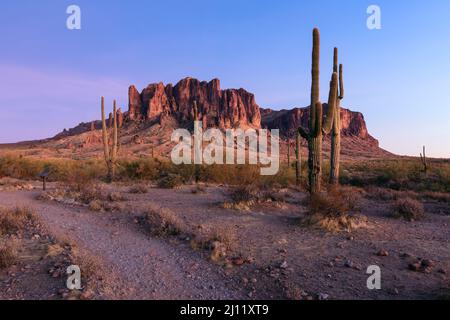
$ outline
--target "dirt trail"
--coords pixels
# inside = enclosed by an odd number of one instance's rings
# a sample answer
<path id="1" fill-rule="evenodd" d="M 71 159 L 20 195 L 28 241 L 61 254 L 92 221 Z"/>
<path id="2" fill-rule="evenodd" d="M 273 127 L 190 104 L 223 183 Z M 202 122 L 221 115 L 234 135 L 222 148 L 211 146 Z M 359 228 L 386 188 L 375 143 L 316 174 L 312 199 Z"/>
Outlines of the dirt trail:
<path id="1" fill-rule="evenodd" d="M 46 203 L 35 200 L 36 192 L 0 192 L 0 205 L 5 206 L 26 205 L 34 208 L 52 233 L 64 236 L 75 241 L 78 246 L 101 258 L 120 278 L 121 283 L 116 285 L 122 293 L 117 293 L 117 297 L 136 299 L 242 299 L 246 298 L 246 294 L 232 278 L 227 276 L 222 269 L 215 266 L 185 246 L 173 245 L 162 240 L 152 238 L 144 234 L 129 216 L 117 214 L 94 214 L 85 209 L 73 208 L 53 203 Z"/>

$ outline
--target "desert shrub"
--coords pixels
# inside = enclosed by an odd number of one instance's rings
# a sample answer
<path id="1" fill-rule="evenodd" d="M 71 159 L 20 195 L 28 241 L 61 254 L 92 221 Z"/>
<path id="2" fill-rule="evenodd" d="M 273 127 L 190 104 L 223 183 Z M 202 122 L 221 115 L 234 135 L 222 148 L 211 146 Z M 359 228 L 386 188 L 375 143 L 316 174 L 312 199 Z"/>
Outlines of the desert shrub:
<path id="1" fill-rule="evenodd" d="M 45 160 L 19 156 L 11 154 L 0 157 L 0 176 L 6 176 L 19 179 L 28 180 L 33 180 L 37 179 L 38 174 L 45 170 L 50 171 L 49 181 L 63 181 L 75 184 L 83 184 L 87 181 L 91 181 L 95 179 L 100 179 L 105 173 L 105 169 L 103 163 L 97 160 L 82 160 L 60 159 L 45 159 Z"/>
<path id="2" fill-rule="evenodd" d="M 25 207 L 17 207 L 12 209 L 8 208 L 0 208 L 0 234 L 12 234 L 20 231 L 24 228 L 27 221 L 34 219 L 34 215 L 33 211 L 29 208 Z"/>
<path id="3" fill-rule="evenodd" d="M 104 212 L 117 212 L 124 211 L 126 208 L 125 204 L 119 202 L 115 202 L 96 200 L 94 200 L 90 202 L 88 206 L 91 211 Z"/>
<path id="4" fill-rule="evenodd" d="M 120 169 L 117 175 L 120 178 L 135 180 L 156 180 L 159 176 L 160 169 L 161 163 L 153 159 L 144 159 L 130 160 L 122 159 L 119 161 Z"/>
<path id="5" fill-rule="evenodd" d="M 450 193 L 450 166 L 446 161 L 430 160 L 430 168 L 428 173 L 424 174 L 419 160 L 405 159 L 396 159 L 394 160 L 383 160 L 361 161 L 349 163 L 343 163 L 344 170 L 341 179 L 341 183 L 360 187 L 375 186 L 397 190 L 410 190 L 420 192 L 424 192 L 428 191 Z"/>
<path id="6" fill-rule="evenodd" d="M 14 264 L 17 260 L 17 255 L 16 250 L 14 246 L 9 244 L 4 241 L 0 241 L 0 270 L 5 269 L 9 267 Z"/>
<path id="7" fill-rule="evenodd" d="M 306 199 L 306 204 L 309 210 L 309 214 L 321 214 L 327 216 L 341 216 L 341 215 L 360 211 L 359 204 L 360 206 L 361 197 L 358 191 L 353 188 L 340 187 L 329 190 L 328 193 L 311 195 L 310 197 Z"/>
<path id="8" fill-rule="evenodd" d="M 229 188 L 228 192 L 228 196 L 229 200 L 222 203 L 222 207 L 226 209 L 231 209 L 239 211 L 248 211 L 256 204 L 260 204 L 269 202 L 273 202 L 280 203 L 285 202 L 285 194 L 279 192 L 282 186 L 275 183 L 271 185 L 259 184 L 254 183 L 249 185 L 241 185 L 234 187 Z"/>
<path id="9" fill-rule="evenodd" d="M 444 203 L 450 203 L 450 193 L 437 192 L 433 192 L 429 191 L 430 192 L 425 192 L 421 194 L 421 196 L 423 199 L 432 200 Z"/>
<path id="10" fill-rule="evenodd" d="M 392 206 L 392 213 L 394 217 L 401 217 L 409 221 L 418 220 L 424 216 L 424 208 L 422 203 L 417 200 L 410 198 L 399 198 Z"/>
<path id="11" fill-rule="evenodd" d="M 135 184 L 129 188 L 128 192 L 134 194 L 145 194 L 149 191 L 147 186 L 143 184 Z"/>
<path id="12" fill-rule="evenodd" d="M 408 197 L 416 199 L 420 198 L 419 194 L 413 191 L 401 191 L 371 186 L 371 187 L 366 188 L 367 193 L 366 193 L 368 198 L 376 200 L 390 201 L 395 200 L 402 198 Z"/>
<path id="13" fill-rule="evenodd" d="M 191 241 L 191 246 L 195 249 L 199 248 L 208 250 L 211 252 L 210 259 L 216 262 L 223 260 L 234 250 L 236 246 L 237 240 L 236 234 L 234 229 L 231 225 L 223 224 L 219 225 L 207 224 L 202 224 L 197 227 L 194 231 L 194 237 Z"/>
<path id="14" fill-rule="evenodd" d="M 171 235 L 176 235 L 182 233 L 189 233 L 184 222 L 172 211 L 169 209 L 160 207 L 153 203 L 150 203 L 147 208 L 143 215 L 143 219 L 144 223 L 148 228 L 151 234 L 158 236 Z"/>
<path id="15" fill-rule="evenodd" d="M 110 192 L 109 194 L 108 192 L 107 199 L 108 201 L 117 202 L 123 201 L 127 201 L 127 200 L 126 196 L 118 192 Z"/>
<path id="16" fill-rule="evenodd" d="M 72 247 L 70 252 L 69 257 L 71 264 L 79 266 L 82 274 L 83 287 L 93 288 L 98 286 L 98 285 L 102 280 L 105 273 L 105 269 L 100 258 L 85 251 L 82 251 L 77 248 Z"/>
<path id="17" fill-rule="evenodd" d="M 304 204 L 308 207 L 308 213 L 302 221 L 303 225 L 318 227 L 333 232 L 338 232 L 345 231 L 349 232 L 355 229 L 363 227 L 366 225 L 367 219 L 363 216 L 357 214 L 360 210 L 359 205 L 361 196 L 358 191 L 353 188 L 340 187 L 329 190 L 328 193 L 312 195 L 306 199 Z"/>
<path id="18" fill-rule="evenodd" d="M 158 187 L 160 188 L 169 189 L 173 189 L 181 186 L 183 183 L 182 177 L 176 174 L 173 174 L 169 173 L 159 179 L 158 183 Z"/>

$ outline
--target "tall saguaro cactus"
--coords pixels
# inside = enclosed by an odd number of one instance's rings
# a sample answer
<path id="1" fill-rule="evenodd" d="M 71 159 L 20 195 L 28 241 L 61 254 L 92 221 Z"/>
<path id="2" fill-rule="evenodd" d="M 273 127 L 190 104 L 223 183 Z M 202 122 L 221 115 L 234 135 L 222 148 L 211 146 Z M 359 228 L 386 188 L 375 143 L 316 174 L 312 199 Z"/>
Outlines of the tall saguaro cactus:
<path id="1" fill-rule="evenodd" d="M 113 113 L 109 115 L 112 123 L 113 134 L 112 141 L 112 145 L 110 146 L 108 129 L 106 123 L 104 101 L 104 96 L 101 99 L 102 126 L 102 132 L 104 152 L 104 158 L 106 163 L 107 169 L 107 179 L 110 183 L 114 178 L 115 169 L 117 157 L 118 143 L 118 132 L 117 117 L 116 102 L 114 99 L 113 109 Z"/>
<path id="2" fill-rule="evenodd" d="M 301 148 L 300 138 L 300 134 L 297 133 L 296 136 L 296 147 L 295 152 L 296 160 L 295 164 L 296 178 L 296 185 L 299 186 L 301 181 L 301 152 L 300 148 Z"/>
<path id="3" fill-rule="evenodd" d="M 341 101 L 344 97 L 343 70 L 343 66 L 341 63 L 339 66 L 339 84 L 338 88 L 339 92 L 337 93 L 338 97 L 336 103 L 335 113 L 334 115 L 332 132 L 331 137 L 330 174 L 330 178 L 329 183 L 333 185 L 339 184 L 340 161 L 341 145 Z M 333 72 L 338 72 L 338 50 L 336 47 L 334 50 L 334 57 Z"/>
<path id="4" fill-rule="evenodd" d="M 312 72 L 311 101 L 310 109 L 309 128 L 299 127 L 299 132 L 303 138 L 307 139 L 309 153 L 308 157 L 309 179 L 309 189 L 311 194 L 315 194 L 321 192 L 322 162 L 322 145 L 323 133 L 327 134 L 331 131 L 337 96 L 338 74 L 333 72 L 330 84 L 330 89 L 328 103 L 328 110 L 325 122 L 323 119 L 323 107 L 320 98 L 320 35 L 319 31 L 316 27 L 313 32 Z"/>

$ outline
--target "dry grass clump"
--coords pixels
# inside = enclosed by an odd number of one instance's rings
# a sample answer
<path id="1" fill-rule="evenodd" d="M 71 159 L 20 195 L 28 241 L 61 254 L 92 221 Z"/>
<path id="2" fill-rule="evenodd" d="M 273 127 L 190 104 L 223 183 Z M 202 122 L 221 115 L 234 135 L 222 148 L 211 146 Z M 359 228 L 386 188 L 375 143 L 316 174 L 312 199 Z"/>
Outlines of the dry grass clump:
<path id="1" fill-rule="evenodd" d="M 6 177 L 0 179 L 0 190 L 8 191 L 25 190 L 32 190 L 33 186 L 30 184 L 17 179 Z"/>
<path id="2" fill-rule="evenodd" d="M 420 220 L 424 215 L 424 209 L 423 205 L 420 201 L 410 198 L 401 198 L 396 201 L 392 206 L 392 215 L 397 218 L 401 217 L 409 221 Z"/>
<path id="3" fill-rule="evenodd" d="M 118 192 L 110 192 L 107 196 L 107 200 L 113 202 L 118 202 L 127 201 L 128 199 L 122 194 Z"/>
<path id="4" fill-rule="evenodd" d="M 159 188 L 168 189 L 174 189 L 179 187 L 183 184 L 183 180 L 181 176 L 176 174 L 172 174 L 170 173 L 160 178 L 158 182 L 158 186 Z"/>
<path id="5" fill-rule="evenodd" d="M 145 194 L 149 191 L 147 186 L 143 184 L 137 184 L 132 186 L 131 186 L 128 191 L 129 193 L 136 194 Z"/>
<path id="6" fill-rule="evenodd" d="M 350 232 L 353 230 L 367 226 L 367 218 L 358 214 L 360 211 L 359 205 L 361 196 L 355 188 L 349 188 L 341 187 L 332 189 L 325 194 L 317 194 L 307 198 L 305 203 L 309 210 L 308 214 L 302 221 L 303 225 L 314 226 L 332 232 Z"/>
<path id="7" fill-rule="evenodd" d="M 87 184 L 73 189 L 71 185 L 66 185 L 51 191 L 41 193 L 37 198 L 38 200 L 51 201 L 55 201 L 71 205 L 79 205 L 88 207 L 91 211 L 121 211 L 125 210 L 125 204 L 121 203 L 128 200 L 126 196 L 118 192 L 106 192 L 101 185 L 91 184 Z"/>
<path id="8" fill-rule="evenodd" d="M 11 244 L 4 241 L 0 241 L 0 270 L 5 269 L 16 263 L 17 259 L 17 254 L 15 246 Z"/>
<path id="9" fill-rule="evenodd" d="M 432 200 L 443 203 L 450 203 L 450 193 L 436 192 L 432 192 L 431 191 L 427 192 L 421 193 L 421 196 L 423 199 Z"/>
<path id="10" fill-rule="evenodd" d="M 160 207 L 153 203 L 150 203 L 144 213 L 143 218 L 143 222 L 148 228 L 151 234 L 157 236 L 173 235 L 177 235 L 183 233 L 188 233 L 187 230 L 186 225 L 174 212 L 169 209 Z"/>
<path id="11" fill-rule="evenodd" d="M 80 267 L 82 283 L 82 287 L 88 287 L 92 288 L 97 286 L 97 283 L 102 281 L 102 278 L 105 272 L 101 259 L 96 256 L 72 247 L 70 253 L 70 260 L 72 264 Z"/>
<path id="12" fill-rule="evenodd" d="M 116 212 L 124 211 L 126 208 L 125 204 L 118 202 L 113 202 L 98 200 L 94 200 L 89 203 L 88 207 L 91 211 L 104 212 Z"/>
<path id="13" fill-rule="evenodd" d="M 377 200 L 390 201 L 395 200 L 406 197 L 415 198 L 419 198 L 419 194 L 413 191 L 399 191 L 391 189 L 378 187 L 369 187 L 365 190 L 367 190 L 367 197 L 371 199 Z"/>
<path id="14" fill-rule="evenodd" d="M 206 249 L 211 251 L 210 259 L 216 262 L 223 261 L 235 248 L 237 241 L 237 237 L 234 229 L 232 226 L 223 224 L 219 225 L 203 224 L 198 226 L 194 232 L 195 233 L 194 237 L 191 242 L 191 246 L 195 249 L 199 248 Z"/>
<path id="15" fill-rule="evenodd" d="M 0 235 L 5 234 L 11 234 L 16 233 L 24 229 L 27 222 L 33 219 L 34 215 L 33 210 L 27 207 L 17 207 L 12 209 L 8 208 L 0 208 Z"/>
<path id="16" fill-rule="evenodd" d="M 278 192 L 281 187 L 275 184 L 271 186 L 263 185 L 252 184 L 248 185 L 241 185 L 230 189 L 228 193 L 229 201 L 226 201 L 220 205 L 226 209 L 231 209 L 239 211 L 249 211 L 253 206 L 257 204 L 268 203 L 282 203 L 286 201 L 285 194 Z"/>

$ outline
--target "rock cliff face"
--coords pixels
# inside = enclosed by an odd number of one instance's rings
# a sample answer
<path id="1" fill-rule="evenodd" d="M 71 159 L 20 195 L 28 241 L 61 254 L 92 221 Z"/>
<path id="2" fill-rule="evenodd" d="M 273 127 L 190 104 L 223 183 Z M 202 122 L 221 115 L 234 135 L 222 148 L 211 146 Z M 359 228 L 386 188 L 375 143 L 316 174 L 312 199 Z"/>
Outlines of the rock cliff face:
<path id="1" fill-rule="evenodd" d="M 185 78 L 173 87 L 170 83 L 164 87 L 164 83 L 151 84 L 140 93 L 137 90 L 133 85 L 129 89 L 129 109 L 128 114 L 129 120 L 133 121 L 155 119 L 164 115 L 169 115 L 181 122 L 191 121 L 193 117 L 193 106 L 194 100 L 197 101 L 200 119 L 205 118 L 206 124 L 211 127 L 227 128 L 242 127 L 248 127 L 259 128 L 261 124 L 260 108 L 256 103 L 254 95 L 243 89 L 235 89 L 221 90 L 219 80 L 215 79 L 209 82 L 200 82 L 199 80 L 191 78 Z"/>
<path id="2" fill-rule="evenodd" d="M 262 127 L 269 129 L 279 129 L 282 136 L 294 138 L 299 126 L 307 127 L 309 119 L 309 108 L 295 108 L 291 110 L 276 111 L 269 109 L 261 109 L 262 121 Z M 359 112 L 354 112 L 342 107 L 341 112 L 342 131 L 341 134 L 345 137 L 355 137 L 367 141 L 370 145 L 378 146 L 378 141 L 369 134 L 363 114 Z M 328 108 L 328 104 L 324 104 L 324 116 Z"/>
<path id="3" fill-rule="evenodd" d="M 134 134 L 133 130 L 151 127 L 154 123 L 158 123 L 168 130 L 185 125 L 190 125 L 193 118 L 193 104 L 196 100 L 199 108 L 199 117 L 203 122 L 203 127 L 215 127 L 223 129 L 232 128 L 256 128 L 279 129 L 282 137 L 294 138 L 299 126 L 307 127 L 309 116 L 309 108 L 296 108 L 289 110 L 276 111 L 269 109 L 262 109 L 257 105 L 254 95 L 243 89 L 233 89 L 221 90 L 219 80 L 215 79 L 209 82 L 201 81 L 191 78 L 185 78 L 174 86 L 160 83 L 148 85 L 141 93 L 133 86 L 129 86 L 129 102 L 128 111 L 119 117 L 119 121 L 124 127 L 128 134 Z M 369 134 L 363 114 L 342 108 L 341 112 L 342 134 L 345 141 L 357 141 L 372 150 L 378 149 L 378 141 Z M 65 131 L 57 135 L 55 139 L 79 135 L 85 132 L 101 129 L 101 121 L 95 121 L 88 123 L 82 123 L 76 127 Z M 324 115 L 328 106 L 324 104 Z"/>

